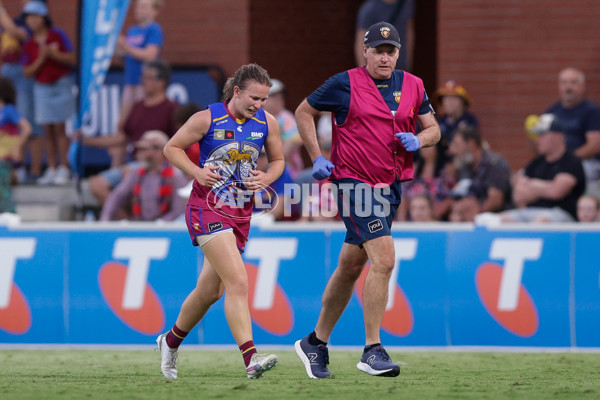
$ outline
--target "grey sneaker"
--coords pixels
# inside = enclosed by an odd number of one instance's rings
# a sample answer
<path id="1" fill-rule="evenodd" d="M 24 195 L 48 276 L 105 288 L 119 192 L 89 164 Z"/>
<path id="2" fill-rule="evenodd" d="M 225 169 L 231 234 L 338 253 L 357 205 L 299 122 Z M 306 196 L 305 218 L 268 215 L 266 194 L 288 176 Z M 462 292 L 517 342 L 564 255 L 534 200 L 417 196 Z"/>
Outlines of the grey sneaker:
<path id="1" fill-rule="evenodd" d="M 363 353 L 361 360 L 357 365 L 358 369 L 373 376 L 394 377 L 398 376 L 400 373 L 400 366 L 392 362 L 390 357 L 383 347 L 384 346 L 379 346 L 372 348 L 368 351 Z"/>
<path id="2" fill-rule="evenodd" d="M 333 376 L 326 366 L 329 364 L 328 350 L 327 346 L 323 345 L 316 346 L 309 344 L 308 336 L 295 342 L 295 351 L 304 365 L 308 376 L 313 379 L 333 378 Z"/>
<path id="3" fill-rule="evenodd" d="M 269 355 L 264 355 L 256 353 L 252 355 L 250 364 L 246 369 L 248 379 L 257 379 L 261 377 L 264 372 L 268 371 L 274 367 L 278 361 L 277 357 L 273 354 Z"/>
<path id="4" fill-rule="evenodd" d="M 168 332 L 158 336 L 156 340 L 157 345 L 162 357 L 161 365 L 161 369 L 163 376 L 167 379 L 177 379 L 177 371 L 178 353 L 178 349 L 170 349 L 166 342 Z"/>

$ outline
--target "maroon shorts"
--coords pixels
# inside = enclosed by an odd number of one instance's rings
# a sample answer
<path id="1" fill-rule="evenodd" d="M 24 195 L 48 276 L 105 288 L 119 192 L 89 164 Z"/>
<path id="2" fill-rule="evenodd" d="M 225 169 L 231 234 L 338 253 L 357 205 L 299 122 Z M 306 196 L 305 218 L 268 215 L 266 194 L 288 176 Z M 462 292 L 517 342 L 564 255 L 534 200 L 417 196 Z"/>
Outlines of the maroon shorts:
<path id="1" fill-rule="evenodd" d="M 250 216 L 247 218 L 235 218 L 226 216 L 216 212 L 207 207 L 188 204 L 185 212 L 186 221 L 190 237 L 194 246 L 198 246 L 196 239 L 199 236 L 213 233 L 231 228 L 236 238 L 236 243 L 240 252 L 243 252 L 246 243 L 248 239 L 250 224 Z"/>

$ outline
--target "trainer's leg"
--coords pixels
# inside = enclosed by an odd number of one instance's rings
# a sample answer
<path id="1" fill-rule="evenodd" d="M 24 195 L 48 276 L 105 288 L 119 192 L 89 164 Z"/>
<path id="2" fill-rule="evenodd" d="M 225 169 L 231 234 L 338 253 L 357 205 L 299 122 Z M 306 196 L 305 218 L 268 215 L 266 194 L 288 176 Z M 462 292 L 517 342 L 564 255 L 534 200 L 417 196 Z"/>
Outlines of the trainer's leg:
<path id="1" fill-rule="evenodd" d="M 380 336 L 380 329 L 388 297 L 388 286 L 390 277 L 394 266 L 395 258 L 393 240 L 391 236 L 383 236 L 365 242 L 363 245 L 369 257 L 370 263 L 370 268 L 366 278 L 363 290 L 363 308 L 366 339 L 366 345 L 381 343 Z"/>
<path id="2" fill-rule="evenodd" d="M 202 249 L 213 268 L 219 276 L 224 286 L 225 292 L 225 314 L 232 334 L 238 346 L 252 340 L 252 333 L 251 320 L 248 303 L 248 279 L 246 269 L 236 244 L 236 238 L 232 231 L 219 235 L 203 246 Z"/>
<path id="3" fill-rule="evenodd" d="M 202 269 L 198 279 L 196 287 L 192 291 L 187 297 L 182 306 L 175 325 L 180 329 L 186 332 L 191 331 L 194 327 L 203 317 L 212 305 L 222 296 L 224 288 L 220 278 L 205 256 Z"/>
<path id="4" fill-rule="evenodd" d="M 333 329 L 346 307 L 349 301 L 352 296 L 355 284 L 361 273 L 367 260 L 367 252 L 355 244 L 344 243 L 340 254 L 337 267 L 329 280 L 322 297 L 322 307 L 315 330 L 316 337 L 324 342 L 328 342 Z"/>

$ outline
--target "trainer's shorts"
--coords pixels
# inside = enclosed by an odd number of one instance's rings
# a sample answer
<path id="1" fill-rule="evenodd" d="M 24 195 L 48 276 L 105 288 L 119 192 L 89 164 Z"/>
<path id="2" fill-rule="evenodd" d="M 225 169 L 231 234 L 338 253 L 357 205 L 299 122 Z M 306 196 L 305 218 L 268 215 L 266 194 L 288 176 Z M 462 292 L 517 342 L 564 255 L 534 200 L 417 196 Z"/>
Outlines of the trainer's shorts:
<path id="1" fill-rule="evenodd" d="M 347 230 L 345 242 L 351 244 L 355 244 L 362 248 L 362 243 L 378 237 L 391 235 L 392 222 L 401 201 L 401 186 L 399 181 L 395 181 L 392 185 L 381 188 L 374 188 L 363 182 L 353 179 L 344 178 L 332 181 L 337 187 L 337 199 L 338 209 Z"/>
<path id="2" fill-rule="evenodd" d="M 208 235 L 229 229 L 232 229 L 235 236 L 237 246 L 240 252 L 243 253 L 245 245 L 248 239 L 250 224 L 250 218 L 244 219 L 236 219 L 225 216 L 215 212 L 207 207 L 188 204 L 186 208 L 186 215 L 185 213 L 186 222 L 192 243 L 195 247 L 199 245 L 197 238 L 203 235 Z"/>

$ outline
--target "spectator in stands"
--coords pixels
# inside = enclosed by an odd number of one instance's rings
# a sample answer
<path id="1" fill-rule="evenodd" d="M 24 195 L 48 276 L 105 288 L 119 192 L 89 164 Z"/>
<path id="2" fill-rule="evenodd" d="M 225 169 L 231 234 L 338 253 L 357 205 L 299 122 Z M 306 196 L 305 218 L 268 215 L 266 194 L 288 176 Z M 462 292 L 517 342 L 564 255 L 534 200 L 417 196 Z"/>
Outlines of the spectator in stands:
<path id="1" fill-rule="evenodd" d="M 52 26 L 47 7 L 45 3 L 36 0 L 28 2 L 23 11 L 26 15 L 25 21 L 32 34 L 23 47 L 25 59 L 24 76 L 35 78 L 34 89 L 34 100 L 35 122 L 43 125 L 46 141 L 48 166 L 43 176 L 38 179 L 38 184 L 67 184 L 70 179 L 70 171 L 68 165 L 67 155 L 70 143 L 65 131 L 65 123 L 75 112 L 75 99 L 73 95 L 74 80 L 70 70 L 76 63 L 76 57 L 71 44 L 62 30 L 57 30 Z"/>
<path id="2" fill-rule="evenodd" d="M 513 199 L 517 209 L 506 211 L 501 214 L 502 222 L 571 222 L 576 220 L 577 199 L 584 193 L 586 183 L 581 160 L 566 148 L 565 129 L 560 120 L 554 114 L 545 114 L 540 117 L 538 124 L 532 131 L 538 134 L 536 146 L 539 155 L 528 164 L 523 172 L 517 173 L 513 180 Z"/>
<path id="3" fill-rule="evenodd" d="M 510 199 L 510 170 L 506 161 L 498 154 L 483 148 L 481 136 L 477 129 L 467 126 L 456 131 L 450 144 L 449 152 L 454 158 L 454 164 L 456 168 L 458 181 L 453 190 L 454 200 L 451 212 L 453 222 L 473 222 L 476 214 L 484 212 L 499 212 L 506 209 Z"/>
<path id="4" fill-rule="evenodd" d="M 159 219 L 171 222 L 184 212 L 186 201 L 176 194 L 176 190 L 182 187 L 187 183 L 187 179 L 181 171 L 168 163 L 163 154 L 163 149 L 169 138 L 165 133 L 157 130 L 152 130 L 143 134 L 139 141 L 135 143 L 141 166 L 127 175 L 115 189 L 109 195 L 102 209 L 101 220 L 106 221 L 114 220 L 120 210 L 127 208 L 129 220 L 152 221 Z"/>
<path id="5" fill-rule="evenodd" d="M 11 80 L 5 77 L 0 77 L 0 213 L 5 212 L 14 212 L 14 206 L 12 202 L 12 187 L 14 164 L 22 162 L 23 152 L 24 145 L 31 131 L 31 126 L 27 120 L 22 117 L 15 106 L 16 96 L 16 90 Z"/>
<path id="6" fill-rule="evenodd" d="M 286 88 L 280 80 L 272 79 L 272 85 L 269 92 L 269 97 L 264 105 L 264 109 L 276 118 L 279 126 L 283 143 L 283 149 L 287 167 L 292 177 L 295 179 L 300 171 L 304 168 L 301 152 L 302 144 L 299 134 L 294 114 L 285 107 Z"/>
<path id="7" fill-rule="evenodd" d="M 425 194 L 421 194 L 412 198 L 408 206 L 409 210 L 409 220 L 413 222 L 435 222 L 436 220 L 434 216 L 434 203 L 431 197 Z"/>
<path id="8" fill-rule="evenodd" d="M 385 21 L 394 25 L 398 32 L 401 40 L 403 44 L 395 68 L 410 71 L 412 66 L 414 43 L 414 22 L 415 4 L 414 0 L 366 0 L 361 6 L 358 12 L 356 27 L 355 44 L 355 58 L 357 67 L 365 65 L 365 61 L 363 53 L 363 45 L 364 37 L 368 27 L 380 21 Z"/>
<path id="9" fill-rule="evenodd" d="M 600 188 L 598 184 L 600 177 L 600 107 L 596 104 L 585 98 L 585 74 L 580 70 L 573 68 L 566 68 L 559 73 L 558 78 L 559 101 L 548 108 L 545 113 L 554 114 L 563 124 L 566 141 L 566 148 L 582 160 L 589 192 L 600 195 Z"/>
<path id="10" fill-rule="evenodd" d="M 21 116 L 27 120 L 32 126 L 31 134 L 28 140 L 28 146 L 30 151 L 32 179 L 37 179 L 41 175 L 43 156 L 43 130 L 41 126 L 35 123 L 34 114 L 34 103 L 33 88 L 34 80 L 25 76 L 23 72 L 23 45 L 32 34 L 25 22 L 25 13 L 23 12 L 13 19 L 8 15 L 1 0 L 0 1 L 0 26 L 2 30 L 0 41 L 0 55 L 1 65 L 0 74 L 13 81 L 16 91 L 16 106 Z M 19 183 L 26 181 L 26 172 L 25 167 L 21 166 L 18 171 L 19 175 Z M 30 0 L 22 0 L 23 8 Z"/>
<path id="11" fill-rule="evenodd" d="M 441 139 L 436 146 L 424 149 L 420 149 L 419 154 L 423 164 L 419 174 L 424 178 L 428 179 L 434 176 L 439 176 L 443 168 L 452 159 L 448 152 L 449 145 L 453 138 L 455 132 L 459 129 L 471 126 L 478 130 L 478 119 L 468 110 L 471 104 L 471 100 L 465 88 L 453 80 L 448 81 L 434 93 L 433 100 L 439 113 L 438 120 L 440 127 L 441 135 Z"/>
<path id="12" fill-rule="evenodd" d="M 116 57 L 124 57 L 124 84 L 122 96 L 120 113 L 121 119 L 126 118 L 132 106 L 144 97 L 142 77 L 143 62 L 150 62 L 158 59 L 163 45 L 163 32 L 161 26 L 155 21 L 163 4 L 163 0 L 137 0 L 134 9 L 135 24 L 128 29 L 126 35 L 119 35 L 115 52 Z"/>
<path id="13" fill-rule="evenodd" d="M 124 164 L 123 160 L 113 159 L 111 168 L 91 177 L 89 181 L 91 191 L 101 206 L 112 189 L 117 186 L 123 177 L 128 171 L 136 168 L 135 153 L 132 143 L 140 139 L 143 133 L 150 130 L 159 130 L 166 133 L 170 137 L 175 133 L 176 129 L 174 114 L 177 108 L 177 104 L 166 97 L 166 88 L 170 79 L 170 69 L 168 65 L 160 61 L 152 61 L 144 64 L 142 80 L 145 98 L 135 103 L 126 119 L 121 121 L 118 132 L 114 135 L 102 137 L 82 137 L 82 144 L 88 146 L 108 148 L 112 146 L 128 146 L 128 163 Z"/>
<path id="14" fill-rule="evenodd" d="M 583 195 L 578 199 L 577 206 L 577 218 L 579 222 L 598 222 L 600 214 L 600 200 L 596 197 L 592 195 Z"/>

